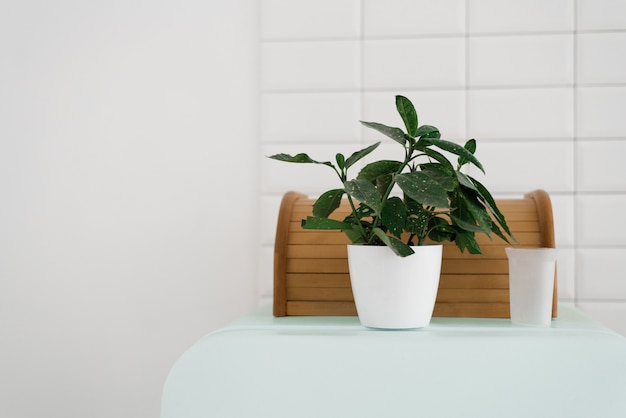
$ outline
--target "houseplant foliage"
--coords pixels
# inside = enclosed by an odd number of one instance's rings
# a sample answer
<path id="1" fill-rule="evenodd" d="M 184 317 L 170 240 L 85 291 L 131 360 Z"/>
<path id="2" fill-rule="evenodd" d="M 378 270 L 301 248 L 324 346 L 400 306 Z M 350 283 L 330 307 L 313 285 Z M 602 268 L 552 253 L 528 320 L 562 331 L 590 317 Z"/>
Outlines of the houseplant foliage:
<path id="1" fill-rule="evenodd" d="M 412 246 L 425 244 L 428 239 L 437 242 L 454 241 L 460 250 L 475 254 L 482 253 L 475 237 L 475 233 L 495 234 L 508 242 L 512 236 L 505 219 L 488 190 L 477 180 L 461 171 L 466 166 L 472 164 L 484 173 L 483 166 L 475 156 L 476 140 L 469 139 L 464 146 L 442 139 L 439 130 L 434 126 L 418 124 L 418 116 L 412 102 L 404 96 L 396 96 L 396 108 L 404 123 L 405 130 L 373 122 L 360 122 L 365 126 L 379 132 L 399 144 L 403 149 L 403 158 L 396 160 L 379 160 L 365 165 L 355 178 L 349 178 L 348 172 L 356 163 L 371 153 L 379 146 L 379 142 L 355 152 L 346 158 L 342 153 L 336 154 L 335 162 L 314 160 L 305 153 L 294 155 L 278 154 L 268 157 L 276 160 L 294 163 L 320 164 L 330 167 L 338 175 L 342 187 L 326 191 L 318 198 L 313 207 L 313 215 L 302 221 L 303 229 L 342 230 L 354 244 L 388 246 L 398 255 L 403 257 L 414 253 Z M 352 213 L 343 220 L 329 219 L 330 215 L 338 208 L 344 195 L 348 198 Z M 445 155 L 456 157 L 456 165 Z M 401 198 L 395 191 L 401 190 Z"/>

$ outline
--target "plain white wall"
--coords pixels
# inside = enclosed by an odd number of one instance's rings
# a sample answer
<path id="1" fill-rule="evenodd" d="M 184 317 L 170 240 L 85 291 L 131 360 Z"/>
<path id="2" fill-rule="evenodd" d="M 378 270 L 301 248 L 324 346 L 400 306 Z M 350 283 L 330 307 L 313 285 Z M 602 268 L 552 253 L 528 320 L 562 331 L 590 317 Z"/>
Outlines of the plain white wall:
<path id="1" fill-rule="evenodd" d="M 161 390 L 170 366 L 183 351 L 204 334 L 255 307 L 258 184 L 257 109 L 258 6 L 254 0 L 110 1 L 0 1 L 0 418 L 60 417 L 67 418 L 154 417 L 159 415 Z"/>

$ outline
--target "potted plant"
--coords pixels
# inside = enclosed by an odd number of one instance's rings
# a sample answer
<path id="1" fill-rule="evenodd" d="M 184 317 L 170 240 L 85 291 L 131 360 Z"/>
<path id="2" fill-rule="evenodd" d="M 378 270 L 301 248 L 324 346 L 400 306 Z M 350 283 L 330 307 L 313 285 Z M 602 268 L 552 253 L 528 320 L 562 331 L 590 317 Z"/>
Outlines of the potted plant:
<path id="1" fill-rule="evenodd" d="M 313 215 L 302 221 L 303 229 L 342 230 L 353 243 L 348 249 L 350 276 L 359 318 L 364 325 L 385 328 L 410 328 L 428 325 L 433 309 L 439 280 L 441 260 L 441 245 L 436 243 L 451 241 L 462 251 L 478 254 L 481 250 L 475 238 L 476 233 L 494 234 L 508 242 L 511 233 L 491 194 L 480 182 L 462 171 L 466 165 L 472 164 L 484 172 L 482 165 L 475 156 L 476 140 L 470 139 L 462 146 L 453 142 L 441 139 L 440 131 L 434 126 L 418 124 L 418 115 L 410 100 L 402 96 L 396 96 L 396 108 L 404 123 L 405 130 L 373 122 L 361 122 L 364 126 L 378 131 L 402 146 L 404 153 L 399 160 L 380 160 L 364 165 L 354 179 L 348 176 L 348 170 L 377 148 L 380 142 L 355 152 L 346 158 L 342 153 L 336 154 L 335 162 L 314 160 L 305 153 L 295 155 L 277 154 L 269 157 L 279 161 L 325 165 L 334 170 L 340 181 L 341 187 L 324 192 L 313 205 Z M 408 300 L 409 308 L 402 307 L 394 296 L 409 296 L 411 292 L 398 287 L 402 284 L 414 287 L 420 283 L 427 283 L 426 290 L 413 289 L 423 299 L 417 302 Z M 343 220 L 329 219 L 330 214 L 339 207 L 344 196 L 348 200 L 352 213 Z M 361 291 L 361 273 L 371 273 L 374 289 L 371 295 Z M 372 304 L 379 308 L 376 318 L 366 312 Z M 421 270 L 429 272 L 430 279 L 416 277 Z M 456 164 L 452 163 L 446 154 L 456 157 Z M 397 265 L 409 268 L 408 272 L 403 272 Z M 398 279 L 392 277 L 392 272 L 398 272 Z"/>

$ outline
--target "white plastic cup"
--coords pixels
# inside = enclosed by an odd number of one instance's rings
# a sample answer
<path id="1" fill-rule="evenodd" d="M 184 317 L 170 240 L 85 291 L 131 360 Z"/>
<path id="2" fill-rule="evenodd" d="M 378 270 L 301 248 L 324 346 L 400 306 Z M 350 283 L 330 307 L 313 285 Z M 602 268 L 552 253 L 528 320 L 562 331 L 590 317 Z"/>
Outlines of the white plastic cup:
<path id="1" fill-rule="evenodd" d="M 556 259 L 557 251 L 553 248 L 535 248 L 529 249 L 505 248 L 509 263 L 509 276 L 510 310 L 511 321 L 515 324 L 548 327 L 551 323 Z"/>

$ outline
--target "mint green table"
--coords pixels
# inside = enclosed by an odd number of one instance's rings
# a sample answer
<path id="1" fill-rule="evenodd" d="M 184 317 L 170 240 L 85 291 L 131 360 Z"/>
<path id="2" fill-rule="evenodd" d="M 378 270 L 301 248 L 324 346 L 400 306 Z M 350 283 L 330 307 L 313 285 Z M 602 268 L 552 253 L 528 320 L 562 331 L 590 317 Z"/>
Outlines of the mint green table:
<path id="1" fill-rule="evenodd" d="M 269 309 L 260 310 L 202 338 L 180 357 L 173 367 L 166 382 L 162 400 L 162 418 L 239 418 L 374 417 L 379 418 L 402 417 L 549 417 L 626 418 L 626 339 L 594 322 L 571 305 L 562 305 L 550 328 L 519 327 L 503 319 L 434 318 L 428 328 L 406 331 L 382 331 L 363 328 L 356 317 L 272 317 Z"/>

